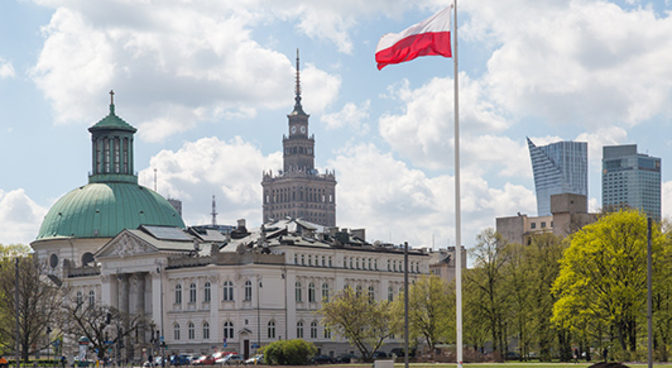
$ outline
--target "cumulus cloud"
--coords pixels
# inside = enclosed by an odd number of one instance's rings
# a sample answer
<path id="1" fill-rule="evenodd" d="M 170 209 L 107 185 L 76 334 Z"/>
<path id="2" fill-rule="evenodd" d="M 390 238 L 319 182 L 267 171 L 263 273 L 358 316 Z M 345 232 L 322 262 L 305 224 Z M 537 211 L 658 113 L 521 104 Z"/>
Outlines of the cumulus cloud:
<path id="1" fill-rule="evenodd" d="M 8 78 L 16 76 L 15 75 L 15 71 L 11 62 L 7 61 L 0 57 L 0 79 Z"/>
<path id="2" fill-rule="evenodd" d="M 483 81 L 492 100 L 516 116 L 536 116 L 558 124 L 573 124 L 579 126 L 605 127 L 613 125 L 632 126 L 660 114 L 669 114 L 672 110 L 669 103 L 671 91 L 672 64 L 659 62 L 672 59 L 672 40 L 668 36 L 672 31 L 672 16 L 669 12 L 658 16 L 651 7 L 623 8 L 605 1 L 591 1 L 569 0 L 553 2 L 524 1 L 515 7 L 496 0 L 481 0 L 462 4 L 462 9 L 470 13 L 468 23 L 462 30 L 463 37 L 489 46 L 493 49 Z"/>
<path id="3" fill-rule="evenodd" d="M 589 132 L 583 133 L 577 136 L 576 141 L 584 141 L 588 142 L 588 158 L 592 165 L 599 165 L 600 168 L 596 171 L 601 172 L 602 150 L 603 146 L 612 145 L 625 144 L 627 140 L 627 131 L 619 127 L 605 127 L 590 133 Z"/>
<path id="4" fill-rule="evenodd" d="M 447 175 L 431 177 L 419 170 L 410 168 L 404 163 L 396 159 L 389 153 L 382 152 L 372 144 L 363 144 L 344 148 L 329 164 L 337 170 L 339 184 L 337 188 L 338 208 L 338 223 L 345 227 L 366 227 L 369 241 L 376 239 L 398 243 L 407 241 L 414 246 L 432 246 L 432 238 L 436 239 L 436 246 L 445 247 L 448 243 L 455 244 L 454 211 L 454 178 Z M 536 207 L 533 193 L 524 187 L 506 183 L 502 189 L 491 188 L 485 180 L 470 170 L 464 170 L 462 177 L 462 243 L 471 246 L 479 232 L 488 227 L 494 227 L 494 217 L 499 216 L 509 216 L 513 208 L 517 211 L 533 211 Z M 433 229 L 433 234 L 424 229 Z"/>
<path id="5" fill-rule="evenodd" d="M 33 200 L 28 197 L 23 189 L 17 189 L 6 192 L 0 190 L 0 221 L 3 225 L 0 229 L 0 243 L 5 245 L 19 243 L 28 245 L 35 238 L 38 233 L 41 222 L 48 210 L 36 204 Z"/>
<path id="6" fill-rule="evenodd" d="M 36 65 L 31 71 L 32 78 L 51 103 L 57 123 L 78 122 L 89 123 L 100 116 L 100 106 L 105 103 L 107 90 L 114 89 L 117 93 L 116 102 L 137 124 L 147 128 L 140 138 L 157 141 L 169 135 L 185 131 L 204 121 L 254 117 L 257 109 L 271 109 L 289 105 L 287 95 L 293 88 L 294 65 L 285 55 L 264 47 L 251 38 L 251 30 L 262 17 L 238 3 L 197 5 L 169 1 L 159 8 L 147 3 L 98 2 L 95 7 L 85 2 L 56 3 L 49 1 L 40 2 L 56 8 L 49 24 L 42 29 L 45 41 Z M 309 64 L 302 75 L 305 92 L 318 97 L 309 103 L 312 112 L 319 113 L 339 94 L 340 78 Z"/>
<path id="7" fill-rule="evenodd" d="M 216 196 L 219 224 L 232 224 L 239 218 L 246 218 L 252 225 L 261 221 L 261 182 L 262 173 L 282 166 L 282 155 L 278 152 L 265 157 L 253 144 L 236 137 L 228 141 L 220 141 L 216 136 L 186 143 L 177 151 L 163 150 L 150 159 L 150 166 L 140 172 L 139 177 L 142 184 L 153 188 L 154 169 L 157 169 L 157 190 L 165 196 L 183 200 L 183 217 L 188 225 L 208 224 L 212 221 L 206 214 L 210 212 L 212 195 Z"/>
<path id="8" fill-rule="evenodd" d="M 326 123 L 328 129 L 339 129 L 344 127 L 348 127 L 352 131 L 360 135 L 364 135 L 368 133 L 370 128 L 368 124 L 364 122 L 369 119 L 370 100 L 367 100 L 358 106 L 354 103 L 350 102 L 345 104 L 340 112 L 329 114 L 321 115 L 321 121 Z"/>

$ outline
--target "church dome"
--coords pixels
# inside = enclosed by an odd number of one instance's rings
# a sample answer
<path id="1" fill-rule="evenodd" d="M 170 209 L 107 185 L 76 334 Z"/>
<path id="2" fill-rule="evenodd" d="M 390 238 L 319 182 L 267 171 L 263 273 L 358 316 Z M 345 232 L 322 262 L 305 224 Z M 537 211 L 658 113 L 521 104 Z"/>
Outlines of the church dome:
<path id="1" fill-rule="evenodd" d="M 185 228 L 185 224 L 178 213 L 168 201 L 159 194 L 145 187 L 136 184 L 120 182 L 93 183 L 78 188 L 70 192 L 58 200 L 49 211 L 42 224 L 36 240 L 65 237 L 82 238 L 112 238 L 125 229 L 135 229 L 142 225 L 159 225 Z"/>
<path id="2" fill-rule="evenodd" d="M 78 188 L 65 195 L 54 204 L 45 217 L 36 240 L 63 238 L 112 238 L 125 229 L 136 229 L 141 225 L 171 226 L 185 229 L 185 224 L 176 209 L 161 195 L 145 187 L 138 185 L 137 176 L 134 172 L 133 153 L 133 135 L 137 130 L 115 114 L 115 108 L 113 98 L 114 92 L 110 91 L 111 101 L 109 115 L 90 128 L 93 149 L 92 172 L 89 176 L 89 184 Z"/>

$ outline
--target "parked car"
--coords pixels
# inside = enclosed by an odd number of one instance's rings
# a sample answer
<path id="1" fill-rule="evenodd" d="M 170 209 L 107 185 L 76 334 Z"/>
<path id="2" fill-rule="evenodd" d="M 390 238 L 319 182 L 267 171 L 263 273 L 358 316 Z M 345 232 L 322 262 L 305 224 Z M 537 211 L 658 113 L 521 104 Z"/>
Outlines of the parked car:
<path id="1" fill-rule="evenodd" d="M 388 357 L 386 353 L 382 351 L 375 351 L 372 356 L 373 359 L 384 359 Z"/>
<path id="2" fill-rule="evenodd" d="M 171 356 L 171 359 L 170 364 L 174 366 L 182 366 L 189 365 L 191 364 L 190 357 L 188 354 L 181 354 L 179 355 L 175 355 Z"/>
<path id="3" fill-rule="evenodd" d="M 214 365 L 215 363 L 215 359 L 213 356 L 209 355 L 203 355 L 200 357 L 191 364 L 196 365 Z"/>
<path id="4" fill-rule="evenodd" d="M 333 358 L 327 355 L 318 355 L 311 358 L 311 364 L 330 364 L 335 362 Z"/>
<path id="5" fill-rule="evenodd" d="M 352 363 L 354 359 L 358 359 L 360 358 L 353 354 L 349 354 L 345 353 L 347 354 L 342 354 L 337 357 L 336 360 L 337 363 Z"/>
<path id="6" fill-rule="evenodd" d="M 247 365 L 253 365 L 260 364 L 264 364 L 264 358 L 263 360 L 264 355 L 262 354 L 258 354 L 256 355 L 246 360 L 245 360 L 244 364 Z"/>
<path id="7" fill-rule="evenodd" d="M 237 365 L 242 364 L 244 360 L 242 356 L 238 354 L 234 353 L 230 353 L 230 354 L 223 355 L 222 357 L 216 360 L 216 364 L 221 365 Z"/>

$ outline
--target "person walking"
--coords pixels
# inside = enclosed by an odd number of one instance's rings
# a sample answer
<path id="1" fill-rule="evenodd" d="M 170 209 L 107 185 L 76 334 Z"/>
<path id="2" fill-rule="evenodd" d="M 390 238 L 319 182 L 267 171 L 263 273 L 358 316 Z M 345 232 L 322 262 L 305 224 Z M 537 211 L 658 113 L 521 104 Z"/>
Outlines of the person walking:
<path id="1" fill-rule="evenodd" d="M 606 346 L 603 351 L 603 354 L 604 362 L 607 363 L 608 354 L 608 350 Z"/>
<path id="2" fill-rule="evenodd" d="M 577 362 L 578 364 L 578 355 L 579 353 L 577 348 L 574 348 L 573 351 L 573 357 L 575 365 Z"/>

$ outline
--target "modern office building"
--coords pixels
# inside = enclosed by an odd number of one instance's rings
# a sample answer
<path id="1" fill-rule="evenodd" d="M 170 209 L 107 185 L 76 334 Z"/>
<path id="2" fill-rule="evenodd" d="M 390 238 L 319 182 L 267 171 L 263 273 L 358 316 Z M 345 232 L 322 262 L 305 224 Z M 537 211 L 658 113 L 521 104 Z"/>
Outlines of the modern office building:
<path id="1" fill-rule="evenodd" d="M 602 204 L 605 209 L 627 207 L 638 209 L 642 211 L 648 216 L 657 221 L 661 220 L 661 159 L 637 152 L 637 144 L 628 145 L 608 146 L 603 147 L 603 157 L 602 164 L 603 168 L 602 181 Z"/>
<path id="2" fill-rule="evenodd" d="M 264 172 L 262 181 L 263 193 L 263 223 L 270 222 L 288 217 L 302 219 L 317 224 L 330 227 L 336 225 L 336 181 L 334 172 L 319 173 L 314 166 L 315 153 L 314 149 L 315 143 L 314 135 L 309 136 L 308 123 L 309 115 L 304 112 L 301 103 L 301 94 L 299 74 L 299 59 L 297 50 L 295 104 L 294 109 L 288 116 L 288 124 L 289 136 L 283 136 L 283 169 L 276 175 L 271 172 Z"/>
<path id="3" fill-rule="evenodd" d="M 537 146 L 527 137 L 533 171 L 537 202 L 537 216 L 551 216 L 551 196 L 556 194 L 569 193 L 588 196 L 588 175 L 587 142 L 562 141 L 542 146 Z M 583 212 L 588 211 L 586 206 Z"/>

